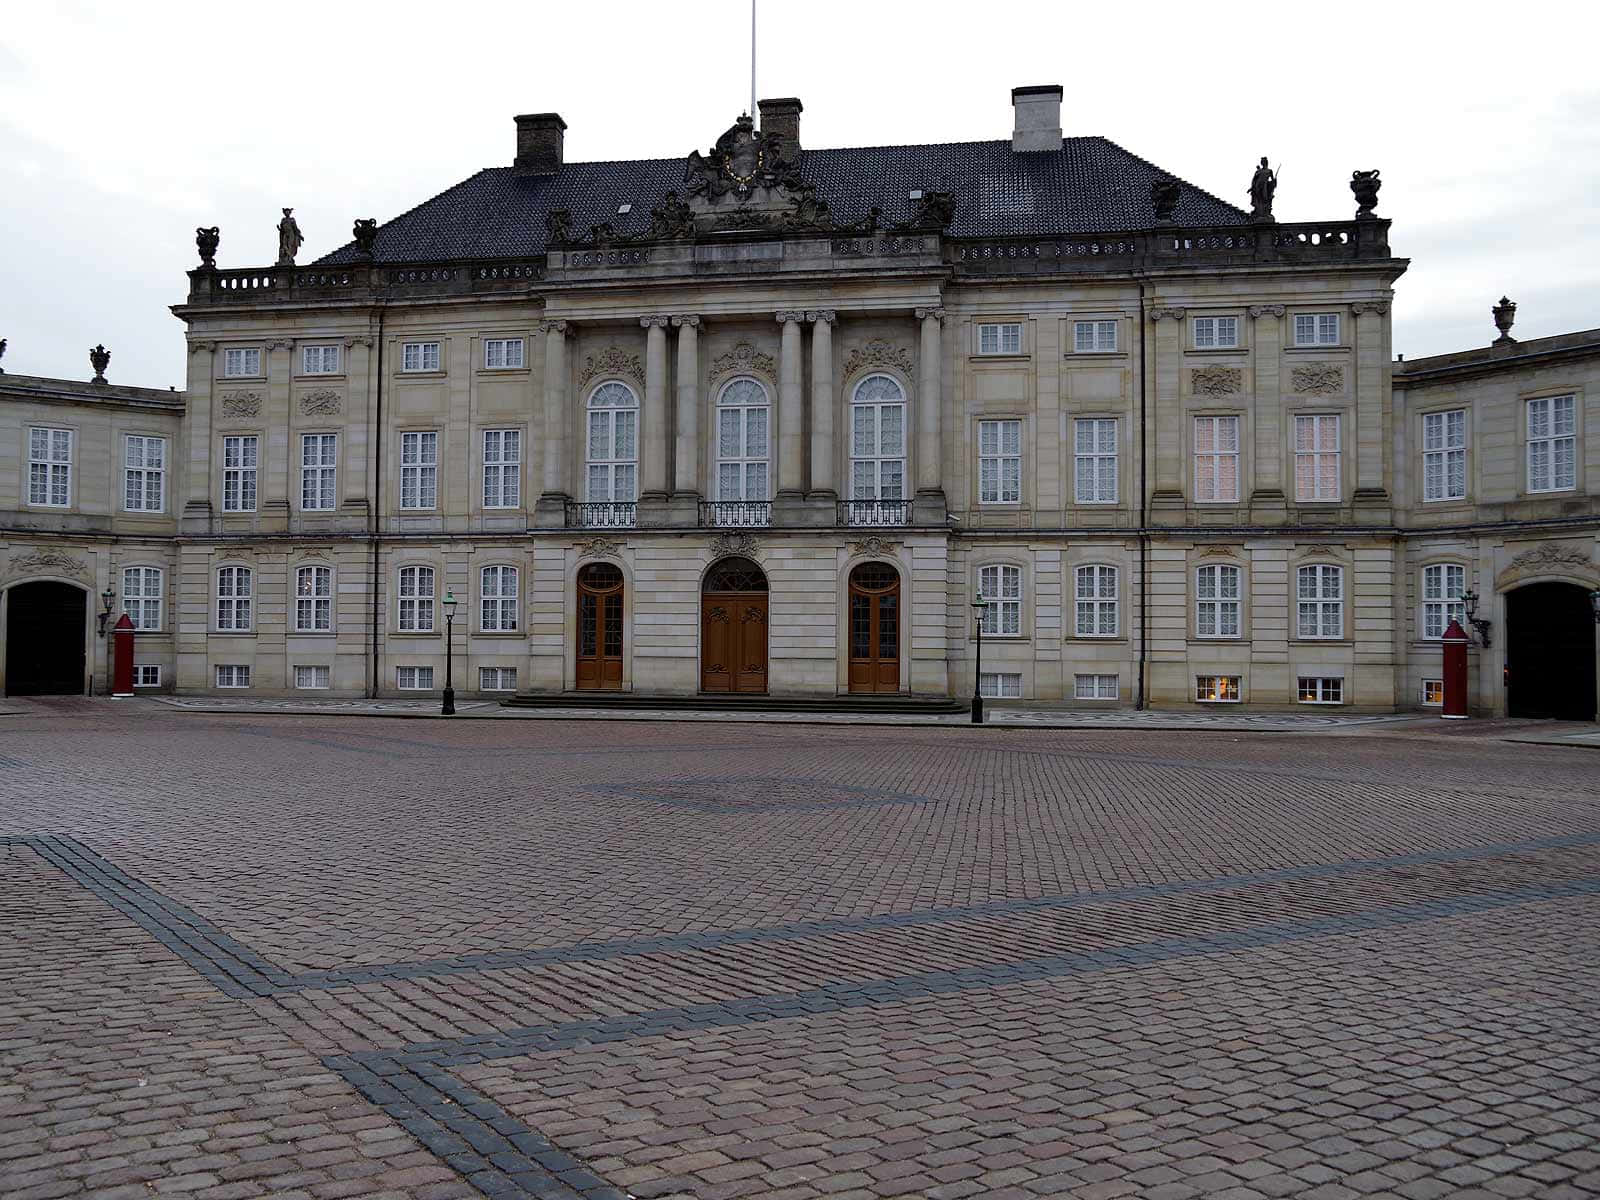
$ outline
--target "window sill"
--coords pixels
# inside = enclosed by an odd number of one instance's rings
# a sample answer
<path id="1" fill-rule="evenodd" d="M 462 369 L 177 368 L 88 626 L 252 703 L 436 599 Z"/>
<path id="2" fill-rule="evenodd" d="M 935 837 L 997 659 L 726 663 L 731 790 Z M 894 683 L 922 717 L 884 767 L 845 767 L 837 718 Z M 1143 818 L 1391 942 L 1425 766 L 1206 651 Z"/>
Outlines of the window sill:
<path id="1" fill-rule="evenodd" d="M 335 638 L 339 635 L 335 630 L 291 630 L 287 636 L 298 638 Z"/>
<path id="2" fill-rule="evenodd" d="M 1130 644 L 1130 638 L 1125 635 L 1088 635 L 1072 633 L 1064 636 L 1063 641 L 1089 644 L 1112 645 L 1125 645 Z"/>
<path id="3" fill-rule="evenodd" d="M 1292 354 L 1315 353 L 1326 353 L 1340 351 L 1347 351 L 1351 349 L 1349 345 L 1343 342 L 1335 344 L 1307 345 L 1292 345 L 1284 347 L 1284 352 Z"/>
<path id="4" fill-rule="evenodd" d="M 1187 350 L 1188 354 L 1205 356 L 1235 354 L 1244 354 L 1248 352 L 1248 347 L 1241 345 L 1222 347 L 1192 347 Z"/>
<path id="5" fill-rule="evenodd" d="M 436 379 L 445 378 L 448 373 L 443 370 L 428 370 L 406 371 L 402 370 L 395 372 L 394 378 L 398 380 L 423 379 Z"/>
<path id="6" fill-rule="evenodd" d="M 469 632 L 468 636 L 474 638 L 494 638 L 498 639 L 513 638 L 519 638 L 525 636 L 524 631 L 519 629 L 499 630 L 487 630 L 478 629 Z"/>
<path id="7" fill-rule="evenodd" d="M 341 371 L 333 373 L 296 373 L 292 375 L 292 379 L 297 382 L 311 382 L 316 383 L 336 381 L 345 381 L 347 377 L 346 373 Z"/>
<path id="8" fill-rule="evenodd" d="M 390 637 L 419 641 L 424 640 L 443 640 L 443 631 L 409 631 L 391 630 Z"/>
<path id="9" fill-rule="evenodd" d="M 974 352 L 967 357 L 974 361 L 1026 361 L 1032 358 L 1031 353 L 1020 352 L 1010 353 L 992 353 Z"/>
<path id="10" fill-rule="evenodd" d="M 245 376 L 239 375 L 217 377 L 218 382 L 227 384 L 250 383 L 266 383 L 268 378 L 265 374 Z"/>
<path id="11" fill-rule="evenodd" d="M 1087 358 L 1101 358 L 1126 357 L 1128 352 L 1121 350 L 1103 350 L 1087 351 L 1069 350 L 1064 352 L 1064 358 L 1082 357 Z"/>
<path id="12" fill-rule="evenodd" d="M 531 375 L 531 367 L 525 366 L 521 367 L 480 367 L 474 368 L 474 374 L 481 376 L 502 376 Z"/>

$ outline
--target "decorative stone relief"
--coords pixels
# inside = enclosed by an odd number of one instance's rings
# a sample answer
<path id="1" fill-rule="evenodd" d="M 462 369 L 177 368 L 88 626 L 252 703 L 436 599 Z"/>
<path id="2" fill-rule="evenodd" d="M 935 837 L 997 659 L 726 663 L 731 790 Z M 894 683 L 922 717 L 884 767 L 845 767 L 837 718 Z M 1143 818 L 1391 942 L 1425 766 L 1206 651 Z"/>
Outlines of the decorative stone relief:
<path id="1" fill-rule="evenodd" d="M 338 392 L 330 390 L 320 390 L 307 393 L 301 397 L 300 410 L 303 415 L 324 414 L 333 415 L 341 412 L 342 398 Z"/>
<path id="2" fill-rule="evenodd" d="M 196 340 L 189 343 L 189 352 L 191 355 L 203 352 L 214 352 L 217 347 L 217 342 L 209 340 Z"/>
<path id="3" fill-rule="evenodd" d="M 1194 395 L 1229 395 L 1239 393 L 1242 389 L 1242 379 L 1243 373 L 1241 368 L 1213 365 L 1191 369 L 1191 388 Z"/>
<path id="4" fill-rule="evenodd" d="M 363 335 L 346 338 L 343 345 L 348 349 L 356 346 L 369 347 L 373 344 L 373 339 L 369 336 Z"/>
<path id="5" fill-rule="evenodd" d="M 742 532 L 717 534 L 711 541 L 710 550 L 715 557 L 736 556 L 755 559 L 759 551 L 759 543 L 752 534 Z"/>
<path id="6" fill-rule="evenodd" d="M 849 377 L 858 371 L 874 367 L 894 367 L 909 375 L 915 371 L 909 351 L 880 339 L 874 339 L 862 347 L 853 348 L 846 358 L 844 365 L 844 376 Z"/>
<path id="7" fill-rule="evenodd" d="M 713 359 L 710 366 L 709 383 L 714 386 L 725 376 L 741 374 L 755 374 L 770 379 L 775 376 L 775 363 L 772 356 L 758 351 L 748 342 L 740 342 L 730 351 Z"/>
<path id="8" fill-rule="evenodd" d="M 849 548 L 856 553 L 868 555 L 894 555 L 898 549 L 898 543 L 877 535 L 870 535 L 860 540 L 849 542 Z"/>
<path id="9" fill-rule="evenodd" d="M 1600 573 L 1593 559 L 1585 551 L 1562 544 L 1551 543 L 1532 548 L 1517 555 L 1496 577 L 1496 585 L 1500 588 L 1524 576 L 1552 574 L 1579 574 L 1587 578 L 1594 578 Z"/>
<path id="10" fill-rule="evenodd" d="M 1286 306 L 1281 304 L 1266 304 L 1264 305 L 1250 305 L 1247 310 L 1249 315 L 1254 318 L 1259 318 L 1264 316 L 1283 317 L 1286 312 Z"/>
<path id="11" fill-rule="evenodd" d="M 81 559 L 58 550 L 41 549 L 11 559 L 10 568 L 12 575 L 41 574 L 66 575 L 85 579 L 89 578 L 89 569 Z"/>
<path id="12" fill-rule="evenodd" d="M 302 551 L 297 557 L 300 559 L 311 559 L 328 560 L 330 556 L 326 550 L 319 548 L 313 548 Z"/>
<path id="13" fill-rule="evenodd" d="M 632 379 L 642 387 L 645 380 L 645 374 L 639 356 L 628 354 L 614 345 L 597 355 L 587 356 L 579 381 L 580 389 L 600 375 L 620 375 Z"/>
<path id="14" fill-rule="evenodd" d="M 1149 314 L 1151 320 L 1159 322 L 1164 319 L 1182 320 L 1186 314 L 1186 308 L 1174 306 L 1166 307 L 1152 307 Z"/>
<path id="15" fill-rule="evenodd" d="M 1388 312 L 1389 304 L 1383 301 L 1362 301 L 1353 303 L 1351 307 L 1352 312 L 1357 316 L 1368 313 L 1382 316 Z"/>
<path id="16" fill-rule="evenodd" d="M 1324 395 L 1341 393 L 1344 389 L 1344 373 L 1342 365 L 1328 363 L 1317 363 L 1293 367 L 1291 372 L 1292 390 L 1298 394 Z"/>
<path id="17" fill-rule="evenodd" d="M 1238 550 L 1231 547 L 1217 545 L 1219 546 L 1209 546 L 1199 552 L 1198 557 L 1216 556 L 1233 558 L 1240 556 Z"/>
<path id="18" fill-rule="evenodd" d="M 581 556 L 620 558 L 622 548 L 620 543 L 601 537 L 597 537 L 575 543 L 575 547 Z"/>
<path id="19" fill-rule="evenodd" d="M 223 394 L 220 399 L 221 409 L 225 415 L 237 417 L 255 417 L 261 412 L 262 396 L 257 392 L 243 391 Z"/>

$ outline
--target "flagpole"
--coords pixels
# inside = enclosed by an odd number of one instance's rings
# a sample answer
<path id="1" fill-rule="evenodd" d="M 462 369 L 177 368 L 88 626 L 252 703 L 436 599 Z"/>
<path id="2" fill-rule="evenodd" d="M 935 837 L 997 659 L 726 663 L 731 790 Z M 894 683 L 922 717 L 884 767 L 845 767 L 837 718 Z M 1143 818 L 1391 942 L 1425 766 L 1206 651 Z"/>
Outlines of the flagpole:
<path id="1" fill-rule="evenodd" d="M 751 78 L 749 115 L 754 119 L 756 112 L 756 0 L 751 0 Z"/>

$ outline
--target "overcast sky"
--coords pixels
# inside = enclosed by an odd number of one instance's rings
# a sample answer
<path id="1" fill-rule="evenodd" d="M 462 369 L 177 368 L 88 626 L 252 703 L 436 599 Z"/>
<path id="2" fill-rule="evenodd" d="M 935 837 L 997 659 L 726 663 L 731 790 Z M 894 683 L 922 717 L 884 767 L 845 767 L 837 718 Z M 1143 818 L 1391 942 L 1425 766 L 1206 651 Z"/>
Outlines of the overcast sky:
<path id="1" fill-rule="evenodd" d="M 221 266 L 270 265 L 280 206 L 293 205 L 307 240 L 301 263 L 344 243 L 356 216 L 392 217 L 482 168 L 511 162 L 515 113 L 557 110 L 567 119 L 567 160 L 678 156 L 709 145 L 749 103 L 749 0 L 561 5 L 452 3 L 69 3 L 11 4 L 0 31 L 0 207 L 5 235 L 0 320 L 7 372 L 87 379 L 89 346 L 109 346 L 113 382 L 159 387 L 184 384 L 183 327 L 166 309 L 184 298 L 197 225 L 221 225 Z M 1521 305 L 1515 333 L 1525 339 L 1600 325 L 1600 94 L 1592 61 L 1599 18 L 1592 3 L 1289 6 L 1045 3 L 760 2 L 759 95 L 803 98 L 802 141 L 813 147 L 1007 138 L 1012 85 L 1062 83 L 1064 132 L 1102 135 L 1223 198 L 1243 205 L 1252 165 L 1262 153 L 1283 166 L 1275 210 L 1282 221 L 1351 217 L 1350 171 L 1381 168 L 1380 214 L 1392 218 L 1391 247 L 1413 264 L 1397 286 L 1395 349 L 1411 357 L 1486 344 L 1495 335 L 1488 309 L 1504 291 Z"/>

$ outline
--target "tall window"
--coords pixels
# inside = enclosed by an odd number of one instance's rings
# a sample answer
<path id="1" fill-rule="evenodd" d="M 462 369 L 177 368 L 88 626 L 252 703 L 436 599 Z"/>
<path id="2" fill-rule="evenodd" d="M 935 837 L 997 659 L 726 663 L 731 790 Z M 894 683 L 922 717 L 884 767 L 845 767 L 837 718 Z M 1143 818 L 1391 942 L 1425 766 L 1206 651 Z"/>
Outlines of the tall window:
<path id="1" fill-rule="evenodd" d="M 595 388 L 588 400 L 588 422 L 587 499 L 592 502 L 632 503 L 637 498 L 637 468 L 638 400 L 631 388 L 621 382 L 607 381 Z"/>
<path id="2" fill-rule="evenodd" d="M 1074 347 L 1076 352 L 1113 352 L 1117 350 L 1117 322 L 1112 320 L 1075 321 L 1074 328 Z"/>
<path id="3" fill-rule="evenodd" d="M 1194 436 L 1195 499 L 1200 502 L 1237 501 L 1239 496 L 1239 417 L 1234 416 L 1195 417 Z"/>
<path id="4" fill-rule="evenodd" d="M 316 374 L 338 374 L 340 369 L 340 346 L 336 344 L 302 346 L 302 373 L 307 375 Z"/>
<path id="5" fill-rule="evenodd" d="M 1549 491 L 1573 489 L 1576 485 L 1576 398 L 1572 395 L 1532 399 L 1527 402 L 1528 491 Z"/>
<path id="6" fill-rule="evenodd" d="M 301 506 L 303 510 L 330 510 L 336 507 L 337 434 L 307 434 L 301 436 L 302 452 L 302 491 Z"/>
<path id="7" fill-rule="evenodd" d="M 1118 490 L 1117 472 L 1118 464 L 1118 421 L 1114 418 L 1084 418 L 1074 420 L 1075 466 L 1075 499 L 1080 504 L 1116 503 Z"/>
<path id="8" fill-rule="evenodd" d="M 983 632 L 987 635 L 1015 636 L 1020 634 L 1022 572 L 1020 567 L 1005 565 L 982 566 L 979 571 L 979 594 L 984 606 L 981 615 Z"/>
<path id="9" fill-rule="evenodd" d="M 484 367 L 491 369 L 512 369 L 524 367 L 524 343 L 522 338 L 491 338 L 484 341 Z"/>
<path id="10" fill-rule="evenodd" d="M 1238 333 L 1238 318 L 1230 316 L 1222 317 L 1196 317 L 1193 321 L 1194 347 L 1200 349 L 1237 348 L 1239 344 Z"/>
<path id="11" fill-rule="evenodd" d="M 70 505 L 73 432 L 65 429 L 34 427 L 29 429 L 29 505 L 64 507 Z"/>
<path id="12" fill-rule="evenodd" d="M 1339 315 L 1335 313 L 1295 314 L 1293 328 L 1293 340 L 1295 346 L 1323 346 L 1338 345 L 1340 338 Z"/>
<path id="13" fill-rule="evenodd" d="M 161 617 L 163 593 L 162 570 L 154 567 L 130 567 L 124 569 L 122 584 L 123 609 L 129 617 L 136 631 L 159 631 L 162 626 Z"/>
<path id="14" fill-rule="evenodd" d="M 1101 565 L 1079 566 L 1075 571 L 1076 631 L 1078 637 L 1115 637 L 1119 629 L 1118 594 L 1118 573 L 1116 567 Z"/>
<path id="15" fill-rule="evenodd" d="M 906 405 L 904 391 L 896 380 L 886 375 L 871 375 L 859 383 L 854 390 L 851 409 L 851 500 L 899 500 L 904 498 Z"/>
<path id="16" fill-rule="evenodd" d="M 226 436 L 223 440 L 223 508 L 224 512 L 254 512 L 256 507 L 259 438 L 255 435 Z"/>
<path id="17" fill-rule="evenodd" d="M 400 632 L 432 632 L 434 628 L 435 573 L 433 567 L 421 566 L 401 567 L 398 584 L 398 628 Z"/>
<path id="18" fill-rule="evenodd" d="M 980 504 L 1014 504 L 1020 502 L 1021 442 L 1022 424 L 1021 420 L 984 420 L 979 422 L 979 462 Z"/>
<path id="19" fill-rule="evenodd" d="M 438 433 L 433 431 L 402 432 L 400 483 L 401 490 L 400 505 L 402 509 L 434 509 L 437 503 Z"/>
<path id="20" fill-rule="evenodd" d="M 982 355 L 1016 355 L 1022 352 L 1021 323 L 986 323 L 978 325 L 978 352 Z"/>
<path id="21" fill-rule="evenodd" d="M 261 350 L 257 348 L 241 348 L 224 350 L 224 377 L 259 377 L 261 373 Z"/>
<path id="22" fill-rule="evenodd" d="M 1423 614 L 1423 639 L 1441 640 L 1451 620 L 1465 626 L 1465 608 L 1461 598 L 1465 585 L 1465 568 L 1457 564 L 1437 564 L 1424 567 L 1422 572 Z"/>
<path id="23" fill-rule="evenodd" d="M 125 438 L 124 508 L 128 511 L 161 512 L 164 508 L 164 484 L 166 453 L 166 438 L 131 435 Z"/>
<path id="24" fill-rule="evenodd" d="M 1241 629 L 1241 588 L 1242 572 L 1239 567 L 1225 564 L 1214 564 L 1198 567 L 1196 575 L 1196 631 L 1199 638 L 1239 638 Z"/>
<path id="25" fill-rule="evenodd" d="M 1337 639 L 1343 637 L 1343 569 L 1335 565 L 1310 565 L 1297 568 L 1298 636 L 1303 639 Z"/>
<path id="26" fill-rule="evenodd" d="M 1296 415 L 1295 420 L 1295 465 L 1296 499 L 1303 502 L 1337 501 L 1341 493 L 1340 468 L 1340 417 L 1336 414 L 1321 415 Z"/>
<path id="27" fill-rule="evenodd" d="M 216 571 L 216 629 L 226 632 L 248 632 L 252 627 L 253 574 L 250 568 L 241 566 L 223 566 Z"/>
<path id="28" fill-rule="evenodd" d="M 1423 414 L 1423 447 L 1424 501 L 1438 501 L 1465 498 L 1466 409 L 1455 409 L 1441 412 Z"/>
<path id="29" fill-rule="evenodd" d="M 402 345 L 402 372 L 436 371 L 440 370 L 440 343 L 436 341 L 430 342 L 407 342 Z"/>
<path id="30" fill-rule="evenodd" d="M 481 627 L 484 632 L 510 632 L 518 629 L 518 569 L 511 566 L 486 566 L 480 571 Z"/>
<path id="31" fill-rule="evenodd" d="M 769 499 L 769 441 L 770 405 L 767 390 L 755 379 L 740 376 L 727 383 L 717 396 L 717 499 L 723 501 L 765 501 Z"/>
<path id="32" fill-rule="evenodd" d="M 520 504 L 521 439 L 519 429 L 483 430 L 483 507 L 488 508 L 517 508 Z"/>
<path id="33" fill-rule="evenodd" d="M 330 632 L 332 628 L 331 614 L 332 596 L 332 568 L 320 566 L 304 566 L 296 570 L 295 626 L 296 632 Z"/>

